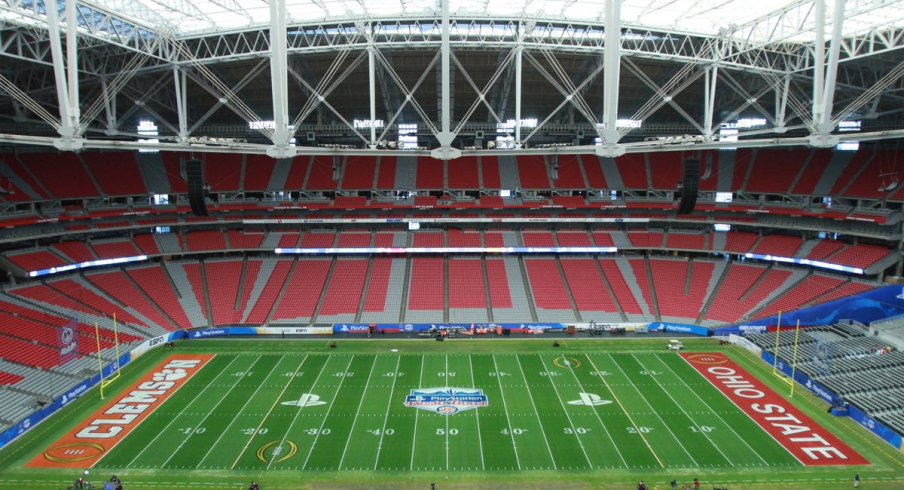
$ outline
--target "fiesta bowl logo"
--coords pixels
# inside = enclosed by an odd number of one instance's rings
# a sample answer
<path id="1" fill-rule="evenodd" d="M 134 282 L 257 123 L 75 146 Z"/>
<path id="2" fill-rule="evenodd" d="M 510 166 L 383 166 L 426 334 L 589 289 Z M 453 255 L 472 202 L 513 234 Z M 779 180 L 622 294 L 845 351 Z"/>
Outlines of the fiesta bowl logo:
<path id="1" fill-rule="evenodd" d="M 441 415 L 452 415 L 460 412 L 488 406 L 488 399 L 481 389 L 473 388 L 463 388 L 437 387 L 411 390 L 410 394 L 406 397 L 405 406 L 427 411 Z"/>

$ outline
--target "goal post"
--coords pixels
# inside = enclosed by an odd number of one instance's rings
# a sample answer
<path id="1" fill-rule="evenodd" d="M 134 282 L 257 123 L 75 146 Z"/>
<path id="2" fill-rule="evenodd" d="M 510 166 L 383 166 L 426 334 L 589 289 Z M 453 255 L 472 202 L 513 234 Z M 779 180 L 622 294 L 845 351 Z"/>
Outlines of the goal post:
<path id="1" fill-rule="evenodd" d="M 794 335 L 794 341 L 792 345 L 791 366 L 791 372 L 790 376 L 786 375 L 778 366 L 780 354 L 781 315 L 779 311 L 776 328 L 776 337 L 774 351 L 773 367 L 772 374 L 779 380 L 789 386 L 789 396 L 793 398 L 795 391 L 795 379 L 799 343 L 800 325 L 800 319 L 797 320 Z"/>
<path id="2" fill-rule="evenodd" d="M 103 362 L 101 352 L 100 329 L 98 323 L 94 323 L 95 328 L 97 352 L 99 375 L 99 390 L 101 399 L 104 399 L 104 392 L 105 388 L 120 378 L 120 371 L 119 367 L 106 379 L 104 379 Z M 112 317 L 114 338 L 115 358 L 114 362 L 118 363 L 120 358 L 120 349 L 118 335 L 118 327 L 115 312 Z"/>

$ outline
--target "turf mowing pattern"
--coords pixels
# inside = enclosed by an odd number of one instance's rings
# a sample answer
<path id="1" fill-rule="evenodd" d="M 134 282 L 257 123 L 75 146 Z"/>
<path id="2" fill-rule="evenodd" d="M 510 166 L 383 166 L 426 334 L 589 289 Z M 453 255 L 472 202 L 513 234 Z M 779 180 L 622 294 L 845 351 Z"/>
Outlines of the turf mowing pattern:
<path id="1" fill-rule="evenodd" d="M 801 464 L 675 353 L 583 353 L 524 354 L 319 354 L 219 354 L 96 465 L 104 469 L 239 470 L 269 470 L 415 472 L 504 472 L 531 470 L 636 470 L 677 469 L 802 468 Z M 444 416 L 404 405 L 411 390 L 443 387 L 482 389 L 489 405 Z"/>

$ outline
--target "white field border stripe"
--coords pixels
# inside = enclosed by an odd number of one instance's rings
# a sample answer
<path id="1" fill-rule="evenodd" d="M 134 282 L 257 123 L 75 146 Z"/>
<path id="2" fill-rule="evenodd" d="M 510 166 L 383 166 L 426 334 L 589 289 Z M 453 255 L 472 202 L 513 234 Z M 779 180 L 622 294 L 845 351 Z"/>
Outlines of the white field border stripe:
<path id="1" fill-rule="evenodd" d="M 519 355 L 514 354 L 527 390 L 531 404 L 538 421 L 538 423 L 551 459 L 554 470 L 558 470 L 558 468 L 548 440 L 546 436 L 544 427 L 538 411 L 522 366 Z M 493 356 L 494 360 L 494 364 L 496 363 L 495 354 Z M 498 366 L 497 371 L 498 373 Z"/>
<path id="2" fill-rule="evenodd" d="M 420 409 L 415 409 L 415 420 L 412 439 L 412 446 L 411 453 L 410 466 L 409 470 L 413 471 L 414 467 L 413 466 L 414 460 L 417 431 L 418 417 Z M 424 364 L 425 362 L 424 355 L 422 353 L 421 357 L 420 376 L 419 374 L 418 388 L 419 390 L 422 386 Z"/>
<path id="3" fill-rule="evenodd" d="M 262 419 L 255 431 L 249 438 L 233 463 L 230 469 L 234 469 L 245 452 L 259 432 L 261 428 L 267 420 L 275 407 L 280 401 L 290 385 L 294 381 L 297 374 L 302 367 L 311 356 L 306 355 L 299 364 L 280 393 L 275 399 L 269 410 Z M 325 367 L 326 361 L 321 369 L 321 373 Z"/>
<path id="4" fill-rule="evenodd" d="M 758 423 L 755 419 L 742 409 L 734 399 L 720 390 L 717 385 L 707 378 L 701 373 L 685 358 L 681 356 L 684 361 L 702 377 L 708 382 L 737 408 L 742 413 L 746 416 L 788 453 L 805 468 L 811 468 L 772 434 Z M 742 366 L 738 365 L 742 373 L 754 379 L 757 379 Z M 769 386 L 764 384 L 765 387 L 771 390 Z M 779 397 L 780 399 L 784 400 L 783 398 Z"/>
<path id="5" fill-rule="evenodd" d="M 345 446 L 337 468 L 341 468 L 347 453 L 347 451 L 359 417 L 360 411 L 363 406 L 364 401 L 366 397 L 367 390 L 377 363 L 380 357 L 379 355 L 372 356 L 373 362 L 357 409 L 353 421 L 352 425 L 349 431 Z"/>
<path id="6" fill-rule="evenodd" d="M 481 471 L 486 469 L 482 439 L 480 428 L 479 409 L 475 409 L 474 412 L 477 424 L 477 432 L 481 458 Z M 475 377 L 474 376 L 473 364 L 470 352 L 468 355 L 468 359 L 471 377 L 472 388 L 476 389 Z"/>
<path id="7" fill-rule="evenodd" d="M 699 463 L 681 442 L 677 435 L 673 432 L 669 426 L 650 403 L 645 396 L 641 393 L 639 389 L 628 376 L 621 365 L 619 364 L 611 354 L 606 354 L 611 358 L 613 363 L 617 368 L 625 377 L 644 402 L 650 409 L 652 413 L 656 416 L 678 444 L 691 459 L 696 467 L 700 467 Z"/>
<path id="8" fill-rule="evenodd" d="M 612 396 L 632 425 L 660 466 L 664 468 L 665 467 L 658 455 L 644 435 L 640 430 L 638 426 L 617 396 L 614 390 L 612 390 L 605 378 L 595 364 L 592 359 L 587 353 L 585 356 L 588 360 L 591 366 Z"/>
<path id="9" fill-rule="evenodd" d="M 338 385 L 320 425 L 302 466 L 301 469 L 304 470 L 307 466 L 309 459 L 312 454 L 330 414 L 332 408 L 341 390 L 345 380 L 348 378 L 348 371 L 356 355 L 352 355 L 344 371 L 344 374 Z M 293 425 L 301 411 L 300 409 L 293 420 Z M 288 436 L 289 431 L 287 431 L 285 436 Z"/>
<path id="10" fill-rule="evenodd" d="M 235 355 L 231 361 L 225 366 L 219 374 L 217 374 L 211 382 L 205 385 L 203 389 L 199 390 L 193 399 L 189 403 L 185 404 L 180 412 L 176 416 L 172 417 L 165 427 L 158 432 L 156 436 L 139 451 L 135 456 L 125 467 L 126 468 L 132 467 L 136 460 L 148 449 L 154 446 L 154 444 L 186 411 L 196 401 L 207 391 L 207 389 L 214 385 L 214 382 L 221 377 L 240 356 L 241 355 Z M 112 448 L 106 452 L 109 454 Z"/>
<path id="11" fill-rule="evenodd" d="M 547 373 L 546 379 L 547 377 L 563 409 L 569 424 L 573 431 L 577 441 L 586 459 L 590 469 L 594 469 L 594 465 L 586 451 L 584 444 L 571 417 L 555 383 L 552 379 L 551 372 L 548 368 L 542 354 L 537 354 L 544 369 Z"/>
<path id="12" fill-rule="evenodd" d="M 625 468 L 629 468 L 629 467 L 624 457 L 618 447 L 612 436 L 602 419 L 597 408 L 595 406 L 591 406 L 594 414 L 601 425 L 610 441 L 617 452 Z M 586 390 L 574 370 L 574 365 L 568 362 L 569 370 L 577 383 L 579 388 L 582 392 L 586 393 Z M 563 358 L 566 356 L 563 353 Z"/>
<path id="13" fill-rule="evenodd" d="M 196 465 L 195 469 L 201 466 L 201 463 L 207 458 L 233 425 L 239 416 L 243 414 L 245 409 L 249 403 L 253 400 L 269 378 L 273 375 L 280 363 L 287 357 L 284 354 L 273 366 L 265 378 L 263 382 L 259 383 L 252 395 L 248 397 L 246 401 L 233 418 L 217 439 L 211 446 L 207 452 Z"/>
<path id="14" fill-rule="evenodd" d="M 512 425 L 503 390 L 501 379 L 495 357 L 493 356 L 494 367 L 496 372 L 496 376 L 500 391 L 500 395 L 502 400 L 504 412 L 507 420 L 509 433 L 512 440 L 513 448 L 519 472 L 521 469 L 521 465 Z"/>
<path id="15" fill-rule="evenodd" d="M 449 470 L 449 416 L 445 414 L 445 464 L 446 470 Z M 450 386 L 448 371 L 448 353 L 443 357 L 445 357 L 445 362 L 444 369 L 445 371 L 444 380 L 446 387 Z"/>
<path id="16" fill-rule="evenodd" d="M 746 439 L 737 433 L 732 426 L 725 421 L 716 411 L 710 408 L 711 412 L 746 446 L 750 449 L 753 454 L 758 458 L 767 466 L 771 466 L 755 449 L 750 446 Z M 704 405 L 707 405 L 695 390 L 691 389 L 690 385 L 686 382 L 684 378 L 679 375 L 658 355 L 656 357 L 659 361 L 662 364 L 680 380 L 687 388 L 689 392 L 693 393 L 696 398 Z"/>
<path id="17" fill-rule="evenodd" d="M 657 385 L 684 414 L 693 425 L 698 432 L 704 435 L 704 436 L 710 444 L 715 447 L 727 462 L 734 468 L 735 464 L 731 460 L 721 449 L 718 444 L 714 443 L 707 433 L 702 430 L 699 425 L 675 399 L 671 394 L 656 378 L 656 376 L 651 376 Z M 647 371 L 647 369 L 635 354 L 631 354 L 632 356 L 643 369 Z"/>
<path id="18" fill-rule="evenodd" d="M 165 467 L 190 439 L 195 434 L 197 429 L 204 427 L 204 423 L 221 403 L 232 393 L 236 386 L 244 380 L 247 376 L 247 372 L 255 366 L 263 356 L 258 355 L 247 369 L 242 371 L 242 376 L 236 376 L 236 380 L 232 385 L 220 398 L 215 404 L 211 405 L 209 410 L 197 425 L 183 440 L 160 467 Z"/>
<path id="19" fill-rule="evenodd" d="M 397 355 L 397 362 L 389 397 L 383 422 L 378 446 L 373 468 L 374 472 L 377 469 L 380 455 L 383 444 L 384 437 L 393 400 L 394 391 L 397 380 L 399 376 L 398 372 L 400 367 L 401 355 Z"/>

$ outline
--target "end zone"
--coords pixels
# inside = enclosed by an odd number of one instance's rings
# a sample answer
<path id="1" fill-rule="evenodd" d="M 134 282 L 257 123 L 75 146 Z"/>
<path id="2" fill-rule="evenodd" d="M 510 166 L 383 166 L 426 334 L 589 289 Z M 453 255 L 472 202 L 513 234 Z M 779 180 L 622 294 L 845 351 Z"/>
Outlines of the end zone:
<path id="1" fill-rule="evenodd" d="M 694 354 L 680 353 L 681 357 L 805 466 L 849 466 L 870 464 L 865 459 L 837 438 L 741 368 L 730 359 L 720 353 Z"/>
<path id="2" fill-rule="evenodd" d="M 211 355 L 173 355 L 145 375 L 131 387 L 99 409 L 70 432 L 26 465 L 31 468 L 91 468 L 114 447 L 208 363 L 215 356 Z"/>

